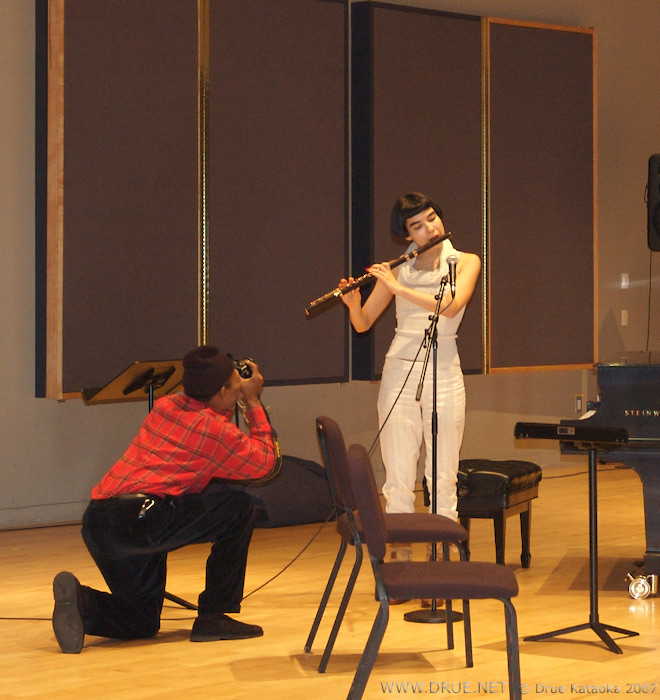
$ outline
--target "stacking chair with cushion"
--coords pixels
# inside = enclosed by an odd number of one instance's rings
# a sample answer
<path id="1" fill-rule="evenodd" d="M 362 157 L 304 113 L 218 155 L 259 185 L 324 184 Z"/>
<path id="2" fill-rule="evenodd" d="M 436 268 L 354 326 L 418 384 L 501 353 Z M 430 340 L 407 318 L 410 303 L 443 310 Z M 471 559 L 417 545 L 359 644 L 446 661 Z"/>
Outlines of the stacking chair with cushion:
<path id="1" fill-rule="evenodd" d="M 381 506 L 371 463 L 365 447 L 353 444 L 348 450 L 347 460 L 354 499 L 359 511 L 362 529 L 375 576 L 377 596 L 380 606 L 348 695 L 349 700 L 357 700 L 362 697 L 386 629 L 389 616 L 388 597 L 405 598 L 442 598 L 463 600 L 464 628 L 467 666 L 472 666 L 472 656 L 469 599 L 499 599 L 504 603 L 508 668 L 509 692 L 511 700 L 521 700 L 521 689 L 516 612 L 511 600 L 518 592 L 517 580 L 511 569 L 499 564 L 462 561 L 384 562 L 386 551 L 386 522 Z"/>
<path id="2" fill-rule="evenodd" d="M 362 558 L 362 540 L 359 514 L 353 515 L 355 508 L 348 473 L 346 445 L 340 428 L 334 419 L 321 415 L 316 421 L 319 442 L 337 515 L 337 530 L 341 538 L 338 552 L 321 600 L 305 646 L 305 651 L 310 651 L 324 613 L 348 545 L 355 545 L 355 560 L 328 640 L 318 669 L 321 674 L 325 671 L 361 566 Z M 387 542 L 412 543 L 453 543 L 458 547 L 463 559 L 467 558 L 462 543 L 467 538 L 467 532 L 460 524 L 444 516 L 426 513 L 384 514 Z M 448 644 L 453 647 L 452 628 L 448 624 Z M 448 614 L 452 605 L 448 604 Z"/>

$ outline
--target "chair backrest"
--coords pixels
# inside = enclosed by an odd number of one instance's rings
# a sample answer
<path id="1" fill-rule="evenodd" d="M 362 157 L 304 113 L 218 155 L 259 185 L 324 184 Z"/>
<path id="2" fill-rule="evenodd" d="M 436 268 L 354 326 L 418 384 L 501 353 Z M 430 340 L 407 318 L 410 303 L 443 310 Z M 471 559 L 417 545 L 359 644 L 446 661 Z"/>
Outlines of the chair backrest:
<path id="1" fill-rule="evenodd" d="M 316 419 L 317 433 L 330 485 L 332 496 L 338 510 L 338 516 L 348 508 L 354 511 L 356 508 L 351 488 L 348 473 L 346 444 L 341 430 L 336 421 L 326 416 L 321 416 Z"/>
<path id="2" fill-rule="evenodd" d="M 370 555 L 380 562 L 384 560 L 386 552 L 386 523 L 370 458 L 364 446 L 355 444 L 349 447 L 347 453 L 347 463 L 352 492 L 359 513 L 363 532 Z"/>

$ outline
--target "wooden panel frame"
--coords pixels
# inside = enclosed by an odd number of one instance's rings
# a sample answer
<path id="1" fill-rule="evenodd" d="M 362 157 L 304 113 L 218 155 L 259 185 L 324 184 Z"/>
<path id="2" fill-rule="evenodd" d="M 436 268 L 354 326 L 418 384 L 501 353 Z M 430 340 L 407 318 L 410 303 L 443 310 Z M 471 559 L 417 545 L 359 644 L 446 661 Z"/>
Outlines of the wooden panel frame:
<path id="1" fill-rule="evenodd" d="M 37 318 L 37 327 L 40 322 L 45 325 L 43 367 L 37 366 L 36 395 L 54 399 L 75 398 L 75 394 L 65 395 L 62 390 L 63 325 L 62 320 L 63 296 L 63 219 L 64 199 L 63 195 L 64 165 L 64 20 L 65 0 L 47 0 L 45 17 L 40 18 L 47 23 L 47 103 L 45 112 L 47 120 L 46 234 L 45 255 L 45 292 L 44 319 Z M 43 80 L 45 76 L 37 76 L 37 80 Z"/>
<path id="2" fill-rule="evenodd" d="M 62 263 L 63 241 L 63 181 L 64 141 L 63 136 L 64 110 L 64 0 L 48 0 L 48 79 L 47 142 L 46 269 L 45 339 L 46 345 L 44 388 L 46 397 L 62 399 L 62 339 L 63 267 Z"/>

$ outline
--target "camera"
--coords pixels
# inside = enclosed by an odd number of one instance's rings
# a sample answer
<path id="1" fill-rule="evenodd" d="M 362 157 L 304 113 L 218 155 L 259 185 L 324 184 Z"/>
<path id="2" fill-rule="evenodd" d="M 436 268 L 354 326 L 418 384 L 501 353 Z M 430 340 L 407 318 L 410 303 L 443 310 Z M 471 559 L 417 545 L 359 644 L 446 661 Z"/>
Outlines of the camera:
<path id="1" fill-rule="evenodd" d="M 235 360 L 232 358 L 233 363 L 241 378 L 246 379 L 250 378 L 252 375 L 252 371 L 251 367 L 246 363 L 249 361 L 254 361 L 250 358 L 246 358 L 239 360 Z"/>

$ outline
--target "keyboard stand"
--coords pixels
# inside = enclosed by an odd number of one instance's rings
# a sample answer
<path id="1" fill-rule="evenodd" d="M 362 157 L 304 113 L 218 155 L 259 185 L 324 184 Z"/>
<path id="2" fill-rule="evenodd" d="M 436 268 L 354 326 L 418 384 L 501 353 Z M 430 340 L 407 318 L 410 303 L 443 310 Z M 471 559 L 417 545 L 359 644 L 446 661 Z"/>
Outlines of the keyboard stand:
<path id="1" fill-rule="evenodd" d="M 541 634 L 524 637 L 524 641 L 539 641 L 587 629 L 593 630 L 604 643 L 610 651 L 621 655 L 622 650 L 612 638 L 608 631 L 629 637 L 638 636 L 639 633 L 602 623 L 599 618 L 598 603 L 598 548 L 597 525 L 597 458 L 598 448 L 592 443 L 588 448 L 589 462 L 588 476 L 589 488 L 589 532 L 590 610 L 589 621 L 583 624 L 564 628 Z M 549 437 L 545 436 L 528 434 L 525 424 L 517 424 L 515 433 L 515 437 Z M 566 440 L 568 436 L 564 435 L 556 438 Z"/>

